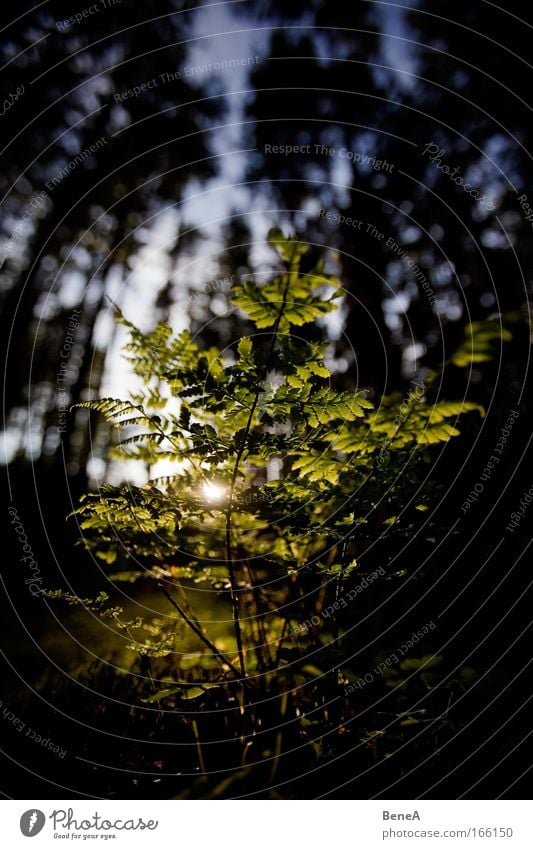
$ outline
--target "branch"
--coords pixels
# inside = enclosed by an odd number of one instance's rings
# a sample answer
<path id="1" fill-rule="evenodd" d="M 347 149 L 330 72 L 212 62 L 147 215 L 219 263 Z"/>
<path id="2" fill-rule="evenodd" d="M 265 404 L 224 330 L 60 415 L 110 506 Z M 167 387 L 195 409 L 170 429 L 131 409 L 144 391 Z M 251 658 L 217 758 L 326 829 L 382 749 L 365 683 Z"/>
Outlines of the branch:
<path id="1" fill-rule="evenodd" d="M 228 666 L 239 681 L 242 679 L 239 671 L 217 648 L 194 622 L 190 618 L 187 614 L 172 597 L 163 584 L 158 583 L 158 587 L 163 594 L 184 620 L 191 629 L 199 638 L 212 652 L 222 664 Z"/>

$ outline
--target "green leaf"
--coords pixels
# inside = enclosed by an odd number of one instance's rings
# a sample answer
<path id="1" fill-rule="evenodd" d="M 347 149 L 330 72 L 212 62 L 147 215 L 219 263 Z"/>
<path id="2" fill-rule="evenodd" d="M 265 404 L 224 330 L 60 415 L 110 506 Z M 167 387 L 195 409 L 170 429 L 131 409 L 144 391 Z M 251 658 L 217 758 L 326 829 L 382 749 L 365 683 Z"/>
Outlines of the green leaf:
<path id="1" fill-rule="evenodd" d="M 296 261 L 309 250 L 309 246 L 293 237 L 285 237 L 280 228 L 271 228 L 267 236 L 267 240 L 278 252 L 284 260 L 288 262 L 292 260 Z"/>
<path id="2" fill-rule="evenodd" d="M 144 703 L 156 703 L 175 695 L 179 695 L 184 700 L 193 700 L 205 695 L 208 690 L 213 689 L 222 689 L 222 685 L 217 682 L 212 682 L 208 683 L 204 683 L 194 686 L 179 685 L 163 689 L 141 700 Z"/>
<path id="3" fill-rule="evenodd" d="M 305 452 L 297 452 L 297 458 L 292 465 L 292 469 L 299 472 L 301 477 L 305 477 L 310 481 L 324 482 L 326 484 L 332 484 L 337 482 L 339 477 L 340 469 L 337 458 L 333 452 L 327 451 L 310 450 Z"/>
<path id="4" fill-rule="evenodd" d="M 206 691 L 213 689 L 222 689 L 221 684 L 217 683 L 208 683 L 188 688 L 182 692 L 182 699 L 187 700 L 193 700 L 205 695 Z"/>
<path id="5" fill-rule="evenodd" d="M 311 664 L 307 664 L 302 667 L 302 672 L 309 676 L 313 678 L 318 678 L 324 675 L 324 671 L 315 665 Z"/>
<path id="6" fill-rule="evenodd" d="M 366 409 L 372 409 L 373 405 L 359 392 L 345 392 L 339 393 L 327 388 L 322 388 L 312 395 L 307 403 L 303 405 L 304 416 L 312 427 L 331 424 L 336 420 L 345 421 L 353 421 L 358 418 L 364 418 Z"/>
<path id="7" fill-rule="evenodd" d="M 241 359 L 247 360 L 250 358 L 252 351 L 252 340 L 248 337 L 244 337 L 239 340 L 238 346 L 238 351 Z"/>
<path id="8" fill-rule="evenodd" d="M 153 694 L 146 698 L 141 699 L 142 702 L 150 704 L 159 702 L 163 700 L 179 693 L 183 690 L 183 686 L 179 685 L 181 686 L 177 686 L 163 689 Z"/>
<path id="9" fill-rule="evenodd" d="M 100 559 L 109 564 L 114 563 L 117 559 L 117 552 L 111 549 L 111 550 L 96 550 L 95 555 Z"/>
<path id="10" fill-rule="evenodd" d="M 494 319 L 469 323 L 464 329 L 465 340 L 452 357 L 450 362 L 459 367 L 465 367 L 477 363 L 489 361 L 493 358 L 493 343 L 510 341 L 513 337 L 510 331 L 502 325 L 500 316 Z"/>
<path id="11" fill-rule="evenodd" d="M 485 417 L 485 410 L 481 405 L 470 402 L 441 402 L 432 406 L 429 411 L 429 423 L 434 424 L 442 421 L 447 418 L 456 417 L 471 411 L 478 411 L 481 417 Z"/>
<path id="12" fill-rule="evenodd" d="M 445 423 L 433 426 L 427 426 L 415 435 L 416 442 L 421 445 L 427 445 L 436 444 L 442 442 L 447 442 L 452 437 L 460 436 L 460 432 L 455 428 L 449 424 Z"/>

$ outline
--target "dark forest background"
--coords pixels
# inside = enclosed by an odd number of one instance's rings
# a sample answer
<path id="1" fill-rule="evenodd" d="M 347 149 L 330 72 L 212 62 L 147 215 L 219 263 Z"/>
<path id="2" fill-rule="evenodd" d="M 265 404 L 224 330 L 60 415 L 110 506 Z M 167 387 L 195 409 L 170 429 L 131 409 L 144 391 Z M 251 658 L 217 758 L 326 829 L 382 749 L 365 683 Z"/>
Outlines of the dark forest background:
<path id="1" fill-rule="evenodd" d="M 483 0 L 458 5 L 432 0 L 409 4 L 330 0 L 230 2 L 215 6 L 171 0 L 114 3 L 69 25 L 58 25 L 88 6 L 50 1 L 0 11 L 1 194 L 0 247 L 1 340 L 4 369 L 3 515 L 2 703 L 43 734 L 63 739 L 69 755 L 61 762 L 2 721 L 2 793 L 21 798 L 73 795 L 175 794 L 179 789 L 167 778 L 160 785 L 95 766 L 81 742 L 86 736 L 97 763 L 109 747 L 121 758 L 120 743 L 105 736 L 120 729 L 123 717 L 106 687 L 110 650 L 100 624 L 69 620 L 29 593 L 21 578 L 20 549 L 6 510 L 12 504 L 19 514 L 46 587 L 68 586 L 83 595 L 98 592 L 105 582 L 76 543 L 76 526 L 64 519 L 86 490 L 131 473 L 105 458 L 111 435 L 104 424 L 80 409 L 63 418 L 60 408 L 126 387 L 131 379 L 117 356 L 123 337 L 112 319 L 112 301 L 146 329 L 165 318 L 177 329 L 190 326 L 206 344 L 224 344 L 238 333 L 237 319 L 227 311 L 228 279 L 268 274 L 276 260 L 264 243 L 270 226 L 279 226 L 312 244 L 309 264 L 325 253 L 347 289 L 341 323 L 329 327 L 337 387 L 368 387 L 372 398 L 408 389 L 430 369 L 441 365 L 462 342 L 468 325 L 498 316 L 508 332 L 489 361 L 443 372 L 441 397 L 473 399 L 487 409 L 486 419 L 469 421 L 460 442 L 449 445 L 431 474 L 446 490 L 438 509 L 440 525 L 453 531 L 381 616 L 396 617 L 404 610 L 413 626 L 441 616 L 432 651 L 443 645 L 446 720 L 453 733 L 434 744 L 446 750 L 435 765 L 413 744 L 363 780 L 349 761 L 342 768 L 346 785 L 337 795 L 422 796 L 431 776 L 433 797 L 522 795 L 531 763 L 527 741 L 531 694 L 529 513 L 512 535 L 505 528 L 532 481 L 528 455 L 531 424 L 529 304 L 533 274 L 532 204 L 532 15 L 526 4 L 513 0 L 501 8 Z M 464 515 L 460 509 L 497 445 L 511 411 L 519 411 L 500 462 L 475 504 Z M 488 201 L 481 204 L 424 152 L 428 145 Z M 105 719 L 94 722 L 94 704 L 103 695 L 110 700 Z M 309 146 L 309 153 L 268 153 L 282 146 Z M 364 222 L 361 228 L 337 222 L 336 215 Z M 311 777 L 302 793 L 319 796 Z M 340 154 L 341 149 L 359 154 L 357 163 Z M 326 766 L 320 781 L 335 786 Z M 406 556 L 419 563 L 415 547 Z"/>

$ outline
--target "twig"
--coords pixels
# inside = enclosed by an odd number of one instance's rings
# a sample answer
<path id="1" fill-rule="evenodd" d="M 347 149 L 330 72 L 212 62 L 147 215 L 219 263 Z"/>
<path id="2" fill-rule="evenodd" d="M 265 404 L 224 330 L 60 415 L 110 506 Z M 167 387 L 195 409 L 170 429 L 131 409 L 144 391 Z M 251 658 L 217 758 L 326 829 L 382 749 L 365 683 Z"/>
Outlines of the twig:
<path id="1" fill-rule="evenodd" d="M 213 653 L 223 665 L 227 665 L 240 682 L 241 680 L 241 675 L 238 669 L 216 647 L 172 597 L 163 584 L 158 583 L 158 587 L 163 594 L 184 620 L 191 629 L 200 639 Z"/>
<path id="2" fill-rule="evenodd" d="M 203 756 L 199 733 L 197 723 L 193 718 L 192 724 L 192 728 L 195 739 L 196 746 L 198 758 L 200 769 L 203 775 L 207 774 L 205 762 Z"/>

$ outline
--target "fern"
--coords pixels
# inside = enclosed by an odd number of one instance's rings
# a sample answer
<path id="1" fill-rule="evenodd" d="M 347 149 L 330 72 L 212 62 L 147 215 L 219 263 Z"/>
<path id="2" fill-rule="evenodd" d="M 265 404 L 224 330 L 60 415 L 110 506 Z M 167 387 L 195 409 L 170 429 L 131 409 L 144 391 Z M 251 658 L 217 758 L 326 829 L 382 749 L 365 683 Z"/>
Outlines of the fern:
<path id="1" fill-rule="evenodd" d="M 248 281 L 233 286 L 232 302 L 257 329 L 268 333 L 241 337 L 230 358 L 214 347 L 203 349 L 185 332 L 175 336 L 164 322 L 144 334 L 117 311 L 117 318 L 129 331 L 126 353 L 143 385 L 129 400 L 109 398 L 79 404 L 102 416 L 123 438 L 111 448 L 112 456 L 144 462 L 149 468 L 162 459 L 176 462 L 176 474 L 155 478 L 143 487 L 104 485 L 99 492 L 86 495 L 75 512 L 88 551 L 113 567 L 116 581 L 133 581 L 145 577 L 173 582 L 185 577 L 230 593 L 235 621 L 235 646 L 241 673 L 245 672 L 246 631 L 243 638 L 240 593 L 249 586 L 250 563 L 272 575 L 294 577 L 299 571 L 340 581 L 351 579 L 356 548 L 371 549 L 375 538 L 408 535 L 423 523 L 431 493 L 427 488 L 405 518 L 405 507 L 426 475 L 414 459 L 406 472 L 407 453 L 420 446 L 426 452 L 457 437 L 464 414 L 484 414 L 480 406 L 471 402 L 431 401 L 423 390 L 404 399 L 397 393 L 372 404 L 363 388 L 339 392 L 330 385 L 331 374 L 324 361 L 327 345 L 303 340 L 292 329 L 318 320 L 336 308 L 342 289 L 337 279 L 325 273 L 323 263 L 308 273 L 301 273 L 300 261 L 307 251 L 305 243 L 274 230 L 268 237 L 285 269 L 263 285 Z M 489 356 L 497 334 L 497 324 L 470 326 L 468 339 L 450 362 L 466 366 Z M 131 639 L 140 655 L 163 656 L 171 652 L 172 634 L 163 628 L 151 640 Z M 226 668 L 236 670 L 230 658 Z"/>
<path id="2" fill-rule="evenodd" d="M 462 368 L 477 363 L 491 361 L 493 354 L 493 343 L 512 340 L 512 333 L 502 325 L 500 317 L 467 324 L 464 330 L 465 340 L 451 358 L 451 364 Z"/>

